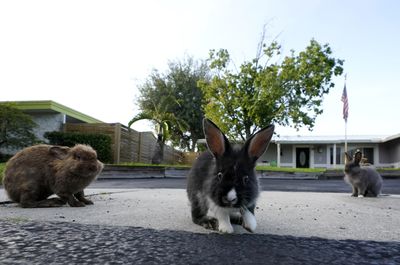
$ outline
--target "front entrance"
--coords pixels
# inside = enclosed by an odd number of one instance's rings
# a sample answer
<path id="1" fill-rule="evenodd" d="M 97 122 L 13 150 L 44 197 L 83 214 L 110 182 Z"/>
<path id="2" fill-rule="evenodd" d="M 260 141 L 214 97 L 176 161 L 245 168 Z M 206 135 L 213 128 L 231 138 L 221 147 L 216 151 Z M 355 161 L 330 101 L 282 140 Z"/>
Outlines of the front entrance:
<path id="1" fill-rule="evenodd" d="M 309 168 L 310 166 L 310 149 L 308 148 L 296 148 L 296 167 L 299 168 Z"/>

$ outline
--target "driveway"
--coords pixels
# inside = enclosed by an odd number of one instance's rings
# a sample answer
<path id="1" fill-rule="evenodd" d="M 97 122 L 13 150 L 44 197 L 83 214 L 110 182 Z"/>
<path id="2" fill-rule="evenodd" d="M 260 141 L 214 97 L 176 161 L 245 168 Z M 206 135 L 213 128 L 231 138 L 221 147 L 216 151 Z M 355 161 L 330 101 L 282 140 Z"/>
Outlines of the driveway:
<path id="1" fill-rule="evenodd" d="M 45 209 L 23 209 L 14 204 L 0 204 L 0 258 L 3 264 L 138 264 L 335 264 L 400 264 L 400 231 L 398 223 L 400 219 L 400 196 L 392 194 L 376 198 L 352 198 L 349 193 L 262 191 L 256 210 L 258 226 L 254 235 L 237 226 L 233 235 L 222 234 L 205 229 L 192 223 L 185 190 L 173 188 L 128 188 L 127 183 L 124 188 L 88 188 L 87 193 L 96 204 L 81 208 L 64 207 Z M 6 200 L 4 190 L 0 189 L 0 201 Z"/>

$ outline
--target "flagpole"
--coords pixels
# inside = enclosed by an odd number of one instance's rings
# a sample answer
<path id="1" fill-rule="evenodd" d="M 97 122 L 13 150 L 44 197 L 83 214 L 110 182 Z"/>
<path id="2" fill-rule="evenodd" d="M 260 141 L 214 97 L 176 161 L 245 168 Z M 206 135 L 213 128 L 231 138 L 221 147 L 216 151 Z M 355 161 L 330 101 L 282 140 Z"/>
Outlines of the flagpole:
<path id="1" fill-rule="evenodd" d="M 347 119 L 345 122 L 345 152 L 349 151 L 348 150 L 347 145 Z"/>
<path id="2" fill-rule="evenodd" d="M 345 120 L 345 151 L 347 154 L 348 149 L 347 142 L 347 117 Z M 346 87 L 347 76 L 347 72 L 345 75 L 345 82 L 344 86 Z M 347 161 L 347 156 L 345 156 L 345 164 Z M 347 95 L 347 92 L 346 93 Z"/>

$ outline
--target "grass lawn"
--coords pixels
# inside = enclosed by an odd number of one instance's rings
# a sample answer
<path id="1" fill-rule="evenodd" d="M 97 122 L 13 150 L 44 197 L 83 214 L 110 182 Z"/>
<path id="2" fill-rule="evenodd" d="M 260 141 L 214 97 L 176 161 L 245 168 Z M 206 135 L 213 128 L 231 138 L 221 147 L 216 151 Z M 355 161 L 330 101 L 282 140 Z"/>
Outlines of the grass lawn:
<path id="1" fill-rule="evenodd" d="M 288 172 L 309 173 L 316 173 L 325 172 L 326 170 L 327 169 L 315 168 L 283 168 L 268 166 L 258 166 L 257 165 L 256 170 L 269 171 Z M 181 165 L 177 164 L 175 165 L 165 164 L 153 165 L 155 164 L 137 163 L 122 163 L 117 165 L 123 166 L 140 167 L 160 167 L 165 168 L 163 167 L 175 168 L 179 168 L 188 169 L 192 166 L 188 165 Z"/>
<path id="2" fill-rule="evenodd" d="M 326 169 L 318 168 L 284 168 L 280 167 L 264 166 L 258 166 L 257 165 L 256 170 L 265 171 L 272 171 L 283 172 L 302 173 L 321 173 L 326 171 Z"/>
<path id="3" fill-rule="evenodd" d="M 5 167 L 5 163 L 0 163 L 0 185 L 2 182 L 3 174 Z"/>
<path id="4" fill-rule="evenodd" d="M 258 166 L 257 165 L 256 170 L 265 171 L 287 172 L 294 173 L 322 173 L 327 171 L 327 169 L 319 168 L 283 168 L 268 166 Z M 191 167 L 188 165 L 177 165 L 163 164 L 157 165 L 141 163 L 125 163 L 121 164 L 117 164 L 121 166 L 142 167 L 160 167 L 164 168 L 164 167 L 188 169 Z M 5 163 L 0 163 L 0 183 L 2 183 L 2 180 L 5 167 Z M 398 168 L 378 168 L 378 171 L 384 170 L 388 170 L 399 171 L 400 169 Z M 328 169 L 328 171 L 341 171 L 344 169 Z"/>

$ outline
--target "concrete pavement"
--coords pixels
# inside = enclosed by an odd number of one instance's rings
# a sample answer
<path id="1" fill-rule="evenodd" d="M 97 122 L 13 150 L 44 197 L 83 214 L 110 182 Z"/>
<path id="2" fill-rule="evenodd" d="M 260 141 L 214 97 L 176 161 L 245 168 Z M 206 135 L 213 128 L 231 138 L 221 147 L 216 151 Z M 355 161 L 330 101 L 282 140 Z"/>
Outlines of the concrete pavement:
<path id="1" fill-rule="evenodd" d="M 257 225 L 256 234 L 288 235 L 299 237 L 319 237 L 329 239 L 343 239 L 389 241 L 400 242 L 400 195 L 392 195 L 375 198 L 352 198 L 349 193 L 274 192 L 276 191 L 265 191 L 261 193 L 256 212 Z M 158 230 L 169 230 L 199 233 L 209 233 L 212 232 L 196 225 L 191 222 L 189 206 L 185 190 L 181 189 L 87 189 L 86 192 L 94 202 L 94 204 L 83 208 L 74 208 L 67 206 L 58 208 L 24 209 L 19 207 L 15 204 L 6 204 L 0 205 L 0 219 L 12 221 L 57 221 L 86 224 L 141 227 Z M 7 200 L 4 189 L 0 189 L 0 201 Z M 248 233 L 240 227 L 235 227 L 235 233 Z"/>

